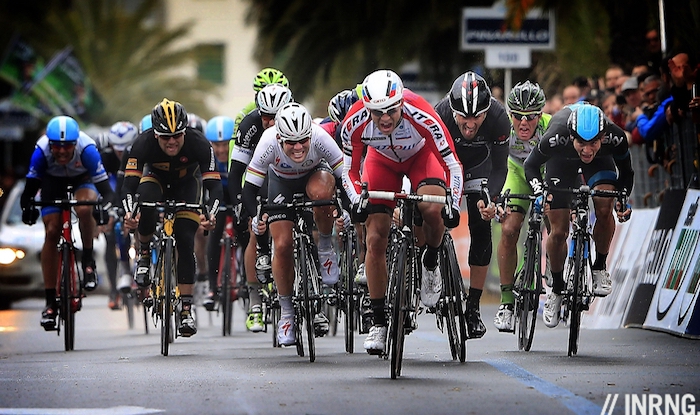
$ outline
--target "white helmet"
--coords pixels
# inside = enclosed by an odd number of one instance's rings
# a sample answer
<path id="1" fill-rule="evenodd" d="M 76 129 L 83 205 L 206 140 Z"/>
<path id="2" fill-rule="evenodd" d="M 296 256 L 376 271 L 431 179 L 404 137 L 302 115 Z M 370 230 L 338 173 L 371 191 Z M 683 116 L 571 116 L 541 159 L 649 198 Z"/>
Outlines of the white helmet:
<path id="1" fill-rule="evenodd" d="M 261 114 L 275 115 L 282 106 L 292 101 L 292 94 L 289 88 L 280 84 L 268 84 L 259 91 L 256 95 L 256 104 L 258 109 Z"/>
<path id="2" fill-rule="evenodd" d="M 280 141 L 299 141 L 311 136 L 312 130 L 312 119 L 307 109 L 303 106 L 297 103 L 287 103 L 277 113 L 275 119 L 275 126 L 278 132 Z"/>
<path id="3" fill-rule="evenodd" d="M 118 122 L 112 125 L 108 134 L 108 140 L 115 150 L 120 151 L 124 151 L 128 145 L 129 145 L 134 141 L 138 134 L 138 130 L 136 126 L 130 122 Z"/>
<path id="4" fill-rule="evenodd" d="M 374 109 L 379 110 L 389 109 L 399 106 L 403 98 L 403 83 L 399 76 L 393 71 L 384 69 L 385 70 L 378 70 L 368 75 L 364 80 L 362 84 L 362 98 L 365 108 L 372 110 Z"/>

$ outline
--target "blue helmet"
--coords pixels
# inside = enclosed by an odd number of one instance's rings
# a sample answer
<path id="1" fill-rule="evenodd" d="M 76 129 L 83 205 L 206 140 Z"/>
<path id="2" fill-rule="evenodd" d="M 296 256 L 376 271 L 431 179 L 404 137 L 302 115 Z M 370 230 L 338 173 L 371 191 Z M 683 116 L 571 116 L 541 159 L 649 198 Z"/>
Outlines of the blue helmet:
<path id="1" fill-rule="evenodd" d="M 207 122 L 205 134 L 208 140 L 212 142 L 223 142 L 231 140 L 233 137 L 235 123 L 233 119 L 227 116 L 215 116 Z"/>
<path id="2" fill-rule="evenodd" d="M 152 128 L 152 125 L 151 114 L 146 114 L 141 120 L 139 124 L 139 133 L 141 133 L 146 130 Z"/>
<path id="3" fill-rule="evenodd" d="M 79 126 L 76 120 L 75 120 L 69 116 L 56 116 L 49 121 L 46 128 L 46 134 L 49 140 L 55 142 L 76 142 L 79 136 L 80 132 Z"/>
<path id="4" fill-rule="evenodd" d="M 579 139 L 587 142 L 597 139 L 606 127 L 606 119 L 601 109 L 596 106 L 588 104 L 584 104 L 574 106 L 567 122 L 567 126 L 573 139 Z"/>

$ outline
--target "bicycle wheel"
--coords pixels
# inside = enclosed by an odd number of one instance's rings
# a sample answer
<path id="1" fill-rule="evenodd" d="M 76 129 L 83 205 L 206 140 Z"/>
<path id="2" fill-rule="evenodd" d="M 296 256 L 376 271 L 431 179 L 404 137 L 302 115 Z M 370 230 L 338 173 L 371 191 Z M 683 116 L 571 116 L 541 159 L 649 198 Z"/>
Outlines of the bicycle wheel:
<path id="1" fill-rule="evenodd" d="M 122 301 L 122 305 L 126 310 L 128 327 L 130 330 L 134 328 L 134 303 L 135 301 L 133 296 L 131 293 L 125 294 L 127 293 L 121 293 Z"/>
<path id="2" fill-rule="evenodd" d="M 541 262 L 541 236 L 538 232 L 536 237 L 527 239 L 526 244 L 527 257 L 519 279 L 516 298 L 516 312 L 518 336 L 517 337 L 519 350 L 530 351 L 534 335 L 539 304 L 539 298 L 542 287 Z"/>
<path id="3" fill-rule="evenodd" d="M 303 317 L 307 339 L 310 363 L 315 361 L 315 336 L 313 322 L 315 307 L 312 298 L 314 291 L 312 287 L 312 279 L 316 277 L 312 272 L 314 269 L 314 261 L 311 256 L 311 252 L 308 246 L 301 240 L 299 246 L 299 258 L 301 258 L 300 269 L 301 287 L 302 289 L 301 306 L 303 313 Z"/>
<path id="4" fill-rule="evenodd" d="M 161 322 L 161 352 L 163 356 L 168 356 L 169 350 L 169 345 L 173 337 L 172 329 L 173 309 L 172 294 L 173 296 L 173 279 L 175 263 L 174 258 L 174 248 L 172 239 L 168 238 L 165 242 L 165 248 L 163 253 L 162 273 L 161 271 L 163 293 L 161 293 L 162 297 Z"/>
<path id="5" fill-rule="evenodd" d="M 569 329 L 568 356 L 577 355 L 580 330 L 581 315 L 583 311 L 582 296 L 583 280 L 585 273 L 584 241 L 578 240 L 575 244 L 573 274 L 569 277 L 573 279 L 573 286 L 571 302 Z"/>
<path id="6" fill-rule="evenodd" d="M 344 249 L 341 261 L 341 274 L 343 278 L 343 286 L 340 292 L 340 298 L 342 302 L 344 318 L 345 349 L 347 353 L 354 353 L 354 330 L 356 302 L 354 282 L 355 272 L 355 232 L 350 229 L 345 233 L 344 244 Z"/>
<path id="7" fill-rule="evenodd" d="M 232 268 L 231 263 L 233 260 L 232 256 L 231 241 L 227 235 L 223 241 L 221 261 L 223 265 L 219 276 L 221 285 L 220 298 L 220 303 L 222 310 L 222 336 L 231 336 L 233 307 L 231 293 L 231 276 Z"/>
<path id="8" fill-rule="evenodd" d="M 443 243 L 442 271 L 444 292 L 443 294 L 444 308 L 444 315 L 446 322 L 451 353 L 453 360 L 459 359 L 463 364 L 466 359 L 467 338 L 466 319 L 463 303 L 465 296 L 464 291 L 464 287 L 455 250 L 453 241 L 450 235 L 446 233 Z"/>
<path id="9" fill-rule="evenodd" d="M 391 323 L 388 331 L 389 335 L 389 345 L 391 360 L 391 378 L 396 379 L 401 373 L 402 359 L 405 336 L 405 323 L 407 315 L 407 308 L 408 296 L 406 290 L 406 281 L 408 277 L 406 270 L 410 269 L 408 254 L 409 243 L 406 239 L 402 240 L 398 249 L 396 259 L 391 266 L 390 277 L 394 282 L 393 287 L 393 292 L 391 304 Z"/>
<path id="10" fill-rule="evenodd" d="M 61 247 L 62 254 L 61 259 L 61 276 L 60 297 L 60 315 L 64 325 L 64 345 L 65 351 L 69 351 L 74 350 L 75 330 L 75 311 L 72 305 L 76 283 L 77 275 L 73 264 L 74 258 L 71 247 L 67 243 L 63 243 Z"/>

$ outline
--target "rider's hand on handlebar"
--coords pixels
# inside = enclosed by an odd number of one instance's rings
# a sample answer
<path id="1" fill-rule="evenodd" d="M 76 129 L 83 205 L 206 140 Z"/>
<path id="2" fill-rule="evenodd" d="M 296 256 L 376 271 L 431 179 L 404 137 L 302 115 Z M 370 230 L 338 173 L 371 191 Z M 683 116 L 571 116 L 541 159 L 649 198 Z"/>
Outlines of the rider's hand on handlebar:
<path id="1" fill-rule="evenodd" d="M 39 210 L 33 207 L 30 207 L 22 209 L 22 222 L 30 226 L 35 224 L 38 219 L 40 215 L 40 214 Z"/>
<path id="2" fill-rule="evenodd" d="M 140 217 L 140 211 L 135 218 L 132 218 L 132 216 L 133 212 L 126 211 L 124 217 L 124 228 L 125 228 L 129 230 L 135 230 L 137 229 Z"/>
<path id="3" fill-rule="evenodd" d="M 623 209 L 620 203 L 621 202 L 616 202 L 616 211 L 618 222 L 622 223 L 627 221 L 631 218 L 632 208 L 631 206 L 628 202 Z"/>
<path id="4" fill-rule="evenodd" d="M 251 228 L 255 235 L 260 236 L 266 232 L 267 228 L 267 224 L 268 214 L 264 213 L 260 219 L 259 219 L 257 215 L 252 217 Z"/>
<path id="5" fill-rule="evenodd" d="M 486 220 L 488 221 L 496 217 L 496 208 L 495 204 L 491 202 L 487 207 L 484 202 L 481 198 L 477 203 L 477 206 L 479 210 L 482 220 Z"/>
<path id="6" fill-rule="evenodd" d="M 211 231 L 215 228 L 216 224 L 216 215 L 212 215 L 210 219 L 207 218 L 207 215 L 201 214 L 199 216 L 200 222 L 200 226 L 206 231 Z"/>

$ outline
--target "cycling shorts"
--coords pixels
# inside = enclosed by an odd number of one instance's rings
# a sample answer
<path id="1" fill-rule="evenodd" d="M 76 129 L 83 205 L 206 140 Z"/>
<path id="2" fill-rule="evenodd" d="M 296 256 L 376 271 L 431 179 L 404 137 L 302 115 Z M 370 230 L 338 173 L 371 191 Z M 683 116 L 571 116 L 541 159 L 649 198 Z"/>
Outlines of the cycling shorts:
<path id="1" fill-rule="evenodd" d="M 329 164 L 325 160 L 303 177 L 292 179 L 284 179 L 271 172 L 267 175 L 268 183 L 268 204 L 278 204 L 291 203 L 295 195 L 302 194 L 306 195 L 306 186 L 310 177 L 320 171 L 325 171 L 332 175 L 333 171 Z M 295 213 L 294 209 L 287 209 L 285 210 L 277 210 L 269 213 L 268 223 L 283 220 L 293 221 L 295 217 Z"/>
<path id="2" fill-rule="evenodd" d="M 583 177 L 587 185 L 593 188 L 598 185 L 605 184 L 617 185 L 618 178 L 614 161 L 612 156 L 593 158 L 592 163 L 586 164 L 579 160 L 561 159 L 550 159 L 546 164 L 546 170 L 545 179 L 549 186 L 548 191 L 552 196 L 551 209 L 570 209 L 573 196 L 569 191 L 561 191 L 580 187 L 581 183 L 578 173 L 579 167 L 582 171 Z"/>
<path id="3" fill-rule="evenodd" d="M 96 195 L 99 194 L 88 173 L 72 177 L 66 177 L 46 176 L 42 181 L 40 199 L 44 201 L 64 199 L 66 198 L 67 185 L 73 186 L 73 193 L 81 189 L 91 189 Z M 60 208 L 53 206 L 41 207 L 41 216 L 62 212 Z"/>

